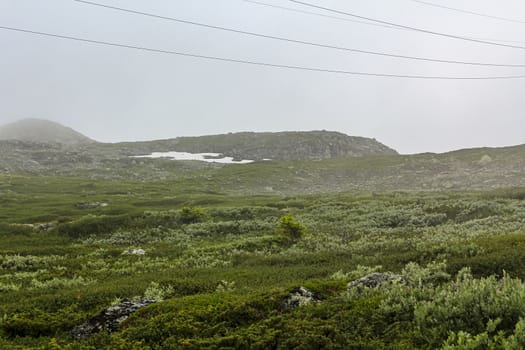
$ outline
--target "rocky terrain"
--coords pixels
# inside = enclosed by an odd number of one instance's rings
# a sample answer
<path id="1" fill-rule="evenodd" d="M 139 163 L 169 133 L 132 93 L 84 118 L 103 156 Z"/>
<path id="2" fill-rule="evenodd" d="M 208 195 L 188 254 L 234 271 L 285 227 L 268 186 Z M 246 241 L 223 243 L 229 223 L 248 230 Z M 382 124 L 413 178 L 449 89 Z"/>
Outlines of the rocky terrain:
<path id="1" fill-rule="evenodd" d="M 154 152 L 177 151 L 196 153 L 203 153 L 207 152 L 218 153 L 238 159 L 244 159 L 261 160 L 265 159 L 280 160 L 316 160 L 350 156 L 388 155 L 397 154 L 396 151 L 373 139 L 363 137 L 349 136 L 342 133 L 326 131 L 311 131 L 309 132 L 277 132 L 273 133 L 265 132 L 261 133 L 251 132 L 233 133 L 227 134 L 196 137 L 181 137 L 173 139 L 144 142 L 125 143 L 115 144 L 114 147 L 124 150 L 129 154 L 135 154 L 139 151 L 145 154 Z"/>

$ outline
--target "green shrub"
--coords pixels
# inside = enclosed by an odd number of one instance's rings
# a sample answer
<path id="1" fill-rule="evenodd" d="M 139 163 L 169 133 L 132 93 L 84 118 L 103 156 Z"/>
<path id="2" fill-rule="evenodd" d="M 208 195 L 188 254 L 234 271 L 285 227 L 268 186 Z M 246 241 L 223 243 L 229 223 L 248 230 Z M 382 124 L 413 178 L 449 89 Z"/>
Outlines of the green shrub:
<path id="1" fill-rule="evenodd" d="M 473 278 L 469 269 L 463 269 L 458 275 L 455 282 L 447 285 L 443 288 L 439 288 L 432 294 L 432 299 L 418 304 L 414 311 L 416 327 L 421 330 L 421 339 L 433 346 L 438 346 L 446 338 L 450 331 L 457 332 L 462 331 L 474 335 L 481 334 L 488 330 L 490 336 L 494 336 L 499 331 L 509 330 L 514 328 L 521 318 L 525 317 L 525 287 L 521 280 L 513 279 L 506 275 L 501 280 L 497 280 L 494 276 L 478 279 Z"/>
<path id="2" fill-rule="evenodd" d="M 144 295 L 145 298 L 154 300 L 161 301 L 170 296 L 174 294 L 174 289 L 172 285 L 167 285 L 161 286 L 159 283 L 155 282 L 151 282 L 148 288 L 145 290 Z"/>
<path id="3" fill-rule="evenodd" d="M 299 240 L 304 234 L 306 230 L 305 226 L 299 222 L 295 220 L 291 214 L 288 214 L 281 217 L 278 224 L 280 230 L 285 236 L 293 241 Z"/>

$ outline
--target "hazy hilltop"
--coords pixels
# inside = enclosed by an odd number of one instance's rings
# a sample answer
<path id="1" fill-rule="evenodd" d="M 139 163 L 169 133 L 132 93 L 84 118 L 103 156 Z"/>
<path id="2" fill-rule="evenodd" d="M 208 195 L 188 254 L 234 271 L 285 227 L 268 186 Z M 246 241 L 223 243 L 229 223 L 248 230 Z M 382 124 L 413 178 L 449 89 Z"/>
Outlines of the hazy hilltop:
<path id="1" fill-rule="evenodd" d="M 47 120 L 37 119 L 24 119 L 0 127 L 0 140 L 15 140 L 38 143 L 57 143 L 69 145 L 93 143 L 95 141 L 68 127 L 66 127 L 58 123 Z"/>

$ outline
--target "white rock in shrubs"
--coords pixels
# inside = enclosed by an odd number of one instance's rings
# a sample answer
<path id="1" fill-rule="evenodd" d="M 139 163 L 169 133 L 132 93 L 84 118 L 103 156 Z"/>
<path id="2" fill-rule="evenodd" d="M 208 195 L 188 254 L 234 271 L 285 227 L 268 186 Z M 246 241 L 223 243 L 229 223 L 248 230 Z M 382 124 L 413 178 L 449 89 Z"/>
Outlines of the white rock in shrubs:
<path id="1" fill-rule="evenodd" d="M 361 290 L 366 287 L 367 288 L 374 288 L 382 286 L 388 284 L 397 283 L 406 284 L 407 280 L 403 276 L 395 274 L 382 273 L 374 272 L 356 280 L 352 281 L 347 284 L 347 289 L 349 290 L 354 289 Z"/>
<path id="2" fill-rule="evenodd" d="M 317 303 L 321 301 L 321 300 L 317 295 L 306 288 L 301 286 L 293 290 L 285 301 L 284 303 L 285 307 L 289 308 L 293 308 L 305 306 L 312 303 Z"/>
<path id="3" fill-rule="evenodd" d="M 123 252 L 123 254 L 128 255 L 145 255 L 146 253 L 144 249 L 139 248 L 137 249 L 129 249 Z"/>

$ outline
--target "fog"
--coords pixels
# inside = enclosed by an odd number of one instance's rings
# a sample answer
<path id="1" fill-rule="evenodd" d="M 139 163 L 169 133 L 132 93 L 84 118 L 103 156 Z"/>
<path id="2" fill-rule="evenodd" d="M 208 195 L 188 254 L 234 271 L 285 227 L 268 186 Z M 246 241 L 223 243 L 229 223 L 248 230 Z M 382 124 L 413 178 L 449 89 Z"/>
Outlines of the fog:
<path id="1" fill-rule="evenodd" d="M 463 148 L 525 144 L 524 97 L 525 79 L 491 80 L 427 80 L 347 75 L 241 64 L 98 45 L 0 29 L 0 125 L 23 118 L 42 118 L 59 122 L 99 141 L 143 140 L 244 131 L 331 130 L 358 136 L 373 137 L 402 153 L 441 152 Z M 424 5 L 410 0 L 308 0 L 322 6 L 428 30 L 491 40 L 524 48 L 507 48 L 283 10 L 239 0 L 143 1 L 118 1 L 100 0 L 100 3 L 206 24 L 336 46 L 440 59 L 515 64 L 525 64 L 525 39 L 525 24 L 488 18 Z M 405 75 L 473 77 L 525 75 L 525 68 L 483 67 L 426 62 L 380 57 L 296 44 L 215 30 L 92 6 L 73 1 L 4 0 L 0 2 L 0 26 L 191 54 L 324 69 Z M 502 17 L 525 20 L 525 2 L 516 0 L 495 1 L 483 0 L 431 0 L 439 4 Z M 305 7 L 285 0 L 260 0 L 266 3 L 352 19 L 345 16 Z"/>

